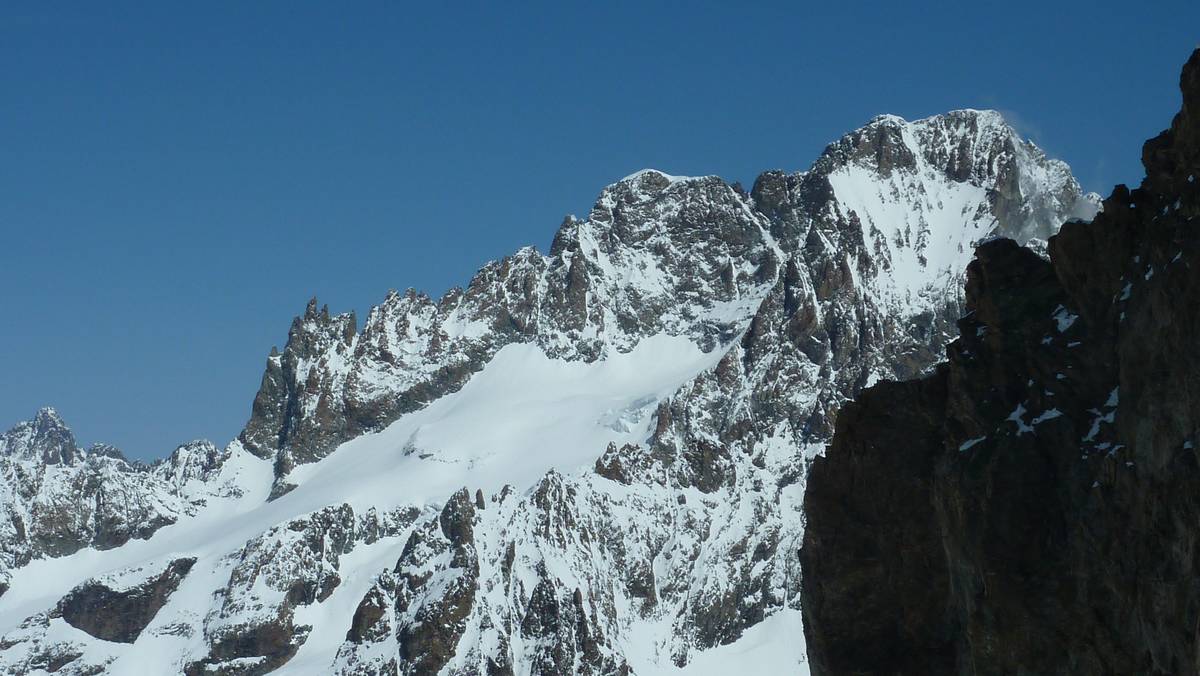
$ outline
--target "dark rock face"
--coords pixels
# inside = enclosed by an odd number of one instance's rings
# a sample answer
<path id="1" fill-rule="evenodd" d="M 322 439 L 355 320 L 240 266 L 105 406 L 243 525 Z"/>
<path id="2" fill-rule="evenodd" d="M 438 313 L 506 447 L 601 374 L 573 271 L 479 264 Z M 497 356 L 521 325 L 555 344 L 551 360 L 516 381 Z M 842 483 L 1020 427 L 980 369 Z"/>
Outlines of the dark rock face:
<path id="1" fill-rule="evenodd" d="M 1147 177 L 1136 191 L 1118 185 L 1093 223 L 1070 222 L 1049 242 L 1049 262 L 1005 239 L 983 244 L 968 271 L 967 314 L 959 323 L 961 337 L 948 347 L 948 362 L 923 381 L 878 384 L 842 410 L 829 452 L 814 463 L 806 492 L 802 598 L 813 673 L 1200 674 L 1200 464 L 1195 445 L 1200 426 L 1200 356 L 1194 348 L 1200 325 L 1200 55 L 1197 50 L 1182 71 L 1183 108 L 1168 129 L 1143 147 Z"/>
<path id="2" fill-rule="evenodd" d="M 142 583 L 127 589 L 115 590 L 103 582 L 93 581 L 75 588 L 58 603 L 57 611 L 67 623 L 102 640 L 129 643 L 133 643 L 166 602 L 195 562 L 195 558 L 175 559 L 161 573 Z"/>
<path id="3" fill-rule="evenodd" d="M 357 607 L 351 621 L 351 626 L 346 635 L 346 640 L 356 644 L 360 644 L 370 641 L 386 640 L 388 627 L 384 622 L 391 599 L 391 589 L 379 587 L 373 587 L 364 597 Z"/>
<path id="4" fill-rule="evenodd" d="M 453 655 L 459 639 L 465 629 L 465 620 L 474 601 L 479 570 L 474 538 L 475 508 L 467 489 L 463 488 L 448 500 L 437 520 L 428 522 L 425 528 L 414 532 L 406 544 L 394 571 L 398 580 L 395 609 L 398 619 L 397 638 L 403 674 L 437 673 Z M 437 558 L 448 558 L 448 567 L 440 571 L 430 569 Z M 430 597 L 428 589 L 439 586 L 443 591 L 438 597 Z"/>
<path id="5" fill-rule="evenodd" d="M 530 672 L 536 674 L 628 674 L 628 665 L 615 663 L 609 653 L 601 650 L 606 640 L 599 629 L 594 598 L 586 603 L 581 589 L 576 589 L 568 595 L 559 593 L 550 577 L 541 577 L 532 592 L 526 614 L 520 628 L 521 636 L 535 646 L 535 651 L 530 660 Z"/>
<path id="6" fill-rule="evenodd" d="M 841 409 L 835 441 L 825 458 L 815 460 L 804 500 L 808 517 L 802 559 L 802 609 L 814 627 L 805 629 L 814 670 L 824 669 L 826 673 L 944 673 L 954 664 L 950 632 L 942 623 L 928 623 L 938 615 L 948 593 L 948 575 L 935 533 L 930 527 L 935 511 L 928 498 L 932 487 L 932 457 L 926 449 L 941 445 L 941 415 L 946 401 L 945 373 L 941 371 L 930 379 L 875 386 Z M 854 514 L 845 523 L 834 520 L 845 511 Z"/>
<path id="7" fill-rule="evenodd" d="M 341 440 L 362 431 L 362 420 L 341 416 L 340 403 L 333 401 L 330 393 L 322 391 L 321 365 L 308 363 L 328 351 L 344 354 L 356 329 L 353 315 L 331 317 L 326 306 L 319 310 L 313 297 L 302 316 L 295 318 L 289 331 L 287 344 L 282 354 L 272 353 L 252 408 L 252 416 L 240 438 L 247 447 L 261 453 L 268 449 L 294 447 L 306 449 L 323 448 L 331 443 L 330 439 Z M 301 399 L 305 393 L 312 395 L 319 394 L 312 411 L 304 414 L 300 411 Z"/>

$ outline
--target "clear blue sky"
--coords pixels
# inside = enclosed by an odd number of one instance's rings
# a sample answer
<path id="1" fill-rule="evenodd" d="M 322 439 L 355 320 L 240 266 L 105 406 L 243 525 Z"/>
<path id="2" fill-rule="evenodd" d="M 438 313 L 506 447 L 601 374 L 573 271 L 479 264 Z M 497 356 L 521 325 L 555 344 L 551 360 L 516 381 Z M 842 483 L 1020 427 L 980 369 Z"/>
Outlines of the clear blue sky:
<path id="1" fill-rule="evenodd" d="M 647 165 L 680 174 L 716 174 L 748 184 L 765 168 L 805 169 L 828 142 L 882 112 L 913 118 L 962 107 L 1000 108 L 1054 155 L 1069 161 L 1086 187 L 1106 194 L 1113 183 L 1140 180 L 1140 144 L 1166 124 L 1178 106 L 1177 71 L 1200 37 L 1200 1 L 1156 2 L 1152 13 L 1127 2 L 949 3 L 915 8 L 912 3 L 728 3 L 429 3 L 120 3 L 6 3 L 0 11 L 0 261 L 0 429 L 54 404 L 85 442 L 106 441 L 139 458 L 155 458 L 190 438 L 232 439 L 245 421 L 270 346 L 283 343 L 290 320 L 314 293 L 334 311 L 365 311 L 391 288 L 419 287 L 435 293 L 466 282 L 481 263 L 530 243 L 545 249 L 565 213 L 585 214 L 600 187 Z"/>

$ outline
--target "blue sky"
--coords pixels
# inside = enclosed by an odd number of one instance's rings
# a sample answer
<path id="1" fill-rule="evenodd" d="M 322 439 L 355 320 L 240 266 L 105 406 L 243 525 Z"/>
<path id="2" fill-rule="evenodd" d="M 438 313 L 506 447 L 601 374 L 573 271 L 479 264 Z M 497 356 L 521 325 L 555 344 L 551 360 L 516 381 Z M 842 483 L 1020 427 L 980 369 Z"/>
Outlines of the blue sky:
<path id="1" fill-rule="evenodd" d="M 1177 72 L 1199 38 L 1200 2 L 1156 2 L 1153 15 L 1127 3 L 857 3 L 486 3 L 454 3 L 452 9 L 403 3 L 99 3 L 4 5 L 0 19 L 0 275 L 5 321 L 0 329 L 0 430 L 53 404 L 86 442 L 109 441 L 141 459 L 162 455 L 189 438 L 232 439 L 245 421 L 270 346 L 283 343 L 290 320 L 314 294 L 336 311 L 365 311 L 391 288 L 417 287 L 436 293 L 466 282 L 479 265 L 529 243 L 545 249 L 565 213 L 585 214 L 602 186 L 647 165 L 678 174 L 716 174 L 748 184 L 764 169 L 804 170 L 827 143 L 881 112 L 914 118 L 962 107 L 999 108 L 1052 154 L 1070 162 L 1086 188 L 1107 194 L 1113 183 L 1140 180 L 1140 143 L 1166 125 L 1178 107 Z"/>

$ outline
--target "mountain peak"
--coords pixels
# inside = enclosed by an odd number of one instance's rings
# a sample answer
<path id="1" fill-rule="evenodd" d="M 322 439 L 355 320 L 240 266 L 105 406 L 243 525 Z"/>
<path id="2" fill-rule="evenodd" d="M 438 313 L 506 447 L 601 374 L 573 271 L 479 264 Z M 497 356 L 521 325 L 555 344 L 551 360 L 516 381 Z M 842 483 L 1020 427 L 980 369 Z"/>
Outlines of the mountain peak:
<path id="1" fill-rule="evenodd" d="M 901 116 L 888 113 L 876 115 L 864 125 L 850 134 L 874 127 L 888 127 L 927 126 L 937 124 L 972 125 L 978 128 L 1005 131 L 1020 136 L 1000 111 L 990 109 L 961 108 L 909 121 Z"/>
<path id="2" fill-rule="evenodd" d="M 856 164 L 872 167 L 887 176 L 894 168 L 916 168 L 922 159 L 948 170 L 949 175 L 956 180 L 966 180 L 971 174 L 953 171 L 954 167 L 947 164 L 946 158 L 956 158 L 960 164 L 971 164 L 973 159 L 990 160 L 1019 146 L 1032 144 L 1024 140 L 1000 113 L 993 110 L 959 109 L 911 121 L 892 114 L 877 115 L 863 126 L 849 132 L 828 146 L 813 168 L 828 171 L 847 164 Z"/>
<path id="3" fill-rule="evenodd" d="M 36 460 L 48 465 L 55 464 L 73 464 L 82 454 L 71 431 L 53 407 L 43 407 L 37 411 L 33 419 L 17 423 L 0 437 L 0 456 L 8 456 L 25 460 Z"/>
<path id="4" fill-rule="evenodd" d="M 976 120 L 983 124 L 1013 129 L 1001 112 L 991 109 L 962 108 L 952 110 L 915 121 L 916 123 L 942 118 L 966 120 Z"/>
<path id="5" fill-rule="evenodd" d="M 1023 243 L 1049 238 L 1064 221 L 1077 218 L 1090 219 L 1100 207 L 1095 194 L 1085 194 L 1065 163 L 1050 158 L 1032 142 L 1023 139 L 997 110 L 961 109 L 909 122 L 895 115 L 881 115 L 829 145 L 802 181 L 816 194 L 831 194 L 829 211 L 836 214 L 840 223 L 837 232 L 862 241 L 875 266 L 865 277 L 881 300 L 904 313 L 929 311 L 931 299 L 959 287 L 961 274 L 972 257 L 975 243 L 997 234 Z M 769 198 L 774 190 L 758 189 Z"/>
<path id="6" fill-rule="evenodd" d="M 656 198 L 678 186 L 706 185 L 714 182 L 724 185 L 724 181 L 716 176 L 683 176 L 673 175 L 656 169 L 646 168 L 633 173 L 605 187 L 596 201 L 597 205 L 619 202 L 637 202 Z"/>
<path id="7" fill-rule="evenodd" d="M 55 408 L 48 406 L 44 406 L 37 411 L 33 420 L 34 425 L 39 429 L 47 429 L 58 428 L 67 429 L 67 426 Z"/>
<path id="8" fill-rule="evenodd" d="M 1194 606 L 1175 600 L 1200 598 L 1196 550 L 1179 544 L 1194 541 L 1200 509 L 1194 499 L 1200 478 L 1196 455 L 1198 356 L 1192 347 L 1200 311 L 1200 268 L 1194 265 L 1200 244 L 1196 222 L 1200 207 L 1200 53 L 1197 49 L 1180 79 L 1185 104 L 1168 129 L 1142 146 L 1146 176 L 1139 189 L 1117 186 L 1091 223 L 1067 223 L 1050 243 L 1046 259 L 1001 238 L 978 247 L 967 276 L 965 308 L 944 360 L 920 380 L 878 384 L 841 409 L 833 441 L 811 467 L 806 493 L 801 602 L 813 673 L 951 673 L 957 665 L 981 665 L 989 673 L 1198 673 Z"/>
<path id="9" fill-rule="evenodd" d="M 908 124 L 908 121 L 904 118 L 895 114 L 885 113 L 874 116 L 865 126 L 888 125 L 895 126 Z"/>
<path id="10" fill-rule="evenodd" d="M 678 176 L 672 175 L 654 168 L 645 168 L 632 173 L 621 179 L 618 183 L 630 183 L 647 179 L 659 182 L 664 180 L 670 183 L 692 180 L 704 177 Z"/>

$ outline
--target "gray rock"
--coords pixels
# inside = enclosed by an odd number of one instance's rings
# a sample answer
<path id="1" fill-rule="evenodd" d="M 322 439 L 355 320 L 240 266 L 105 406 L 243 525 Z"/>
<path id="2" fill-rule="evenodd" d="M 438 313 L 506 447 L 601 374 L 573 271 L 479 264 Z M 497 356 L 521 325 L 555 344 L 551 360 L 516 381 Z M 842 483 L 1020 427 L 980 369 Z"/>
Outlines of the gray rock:
<path id="1" fill-rule="evenodd" d="M 57 612 L 67 623 L 99 639 L 127 643 L 133 643 L 162 607 L 195 562 L 195 558 L 175 559 L 159 574 L 141 583 L 126 589 L 115 589 L 101 581 L 92 581 L 76 587 L 58 603 Z"/>

